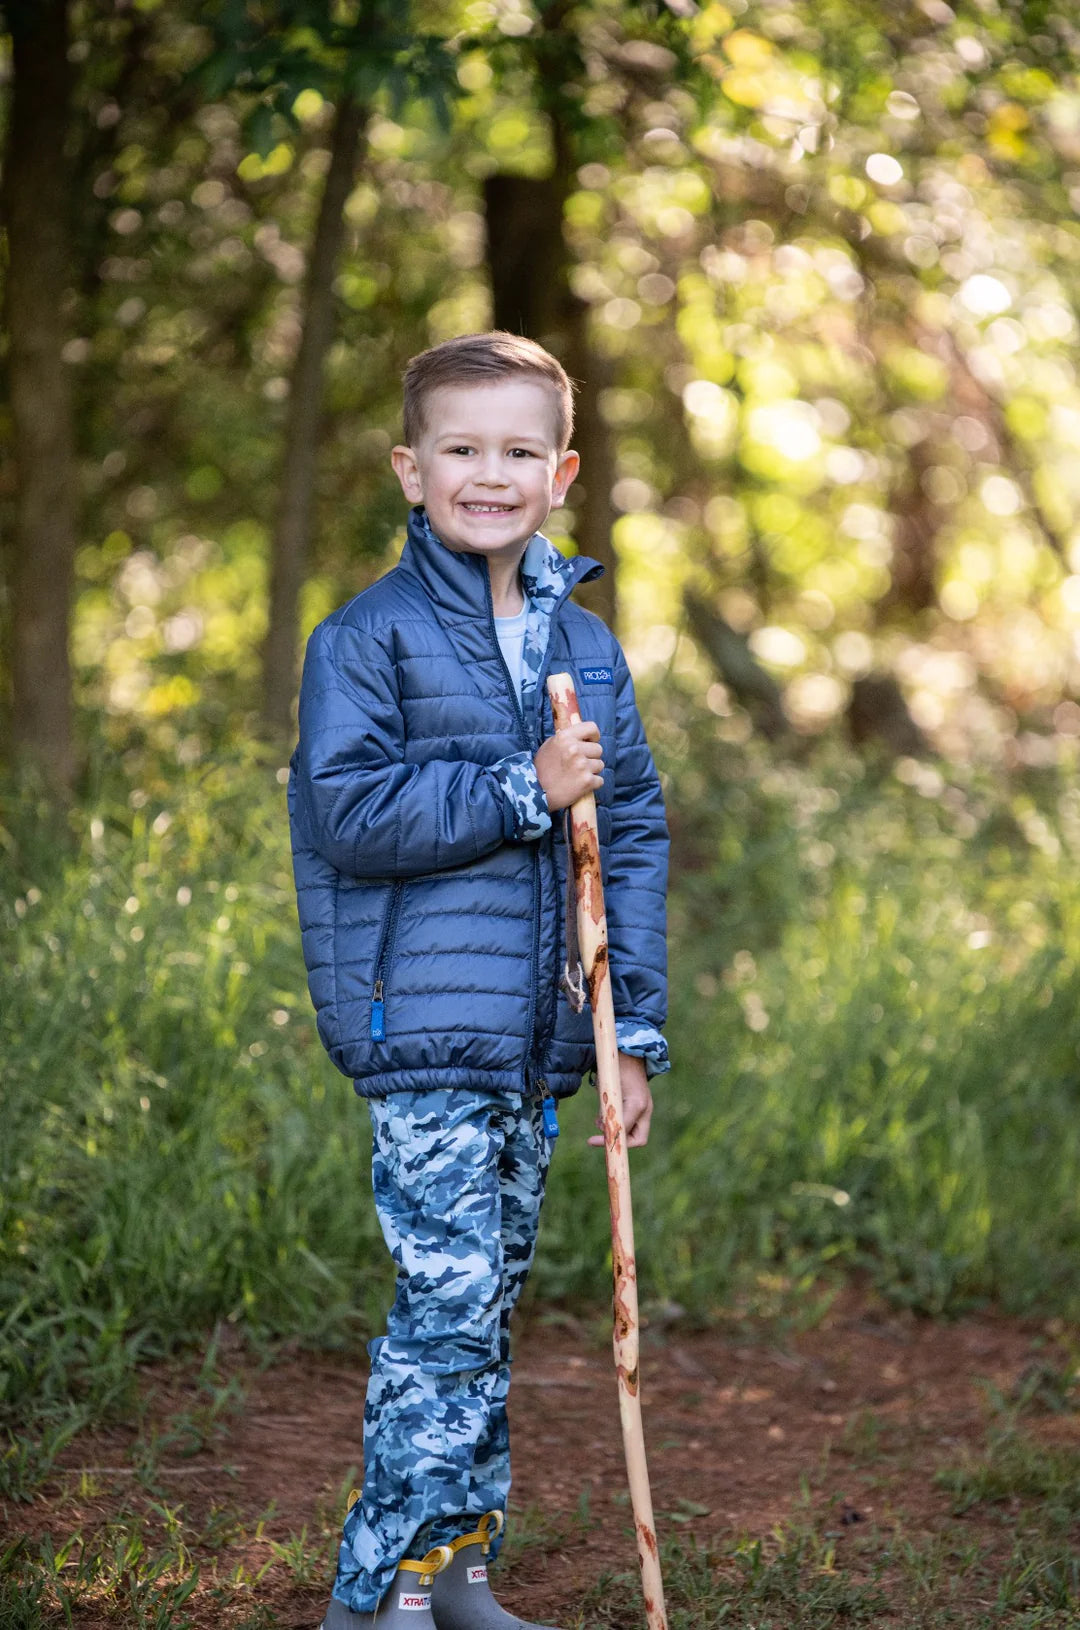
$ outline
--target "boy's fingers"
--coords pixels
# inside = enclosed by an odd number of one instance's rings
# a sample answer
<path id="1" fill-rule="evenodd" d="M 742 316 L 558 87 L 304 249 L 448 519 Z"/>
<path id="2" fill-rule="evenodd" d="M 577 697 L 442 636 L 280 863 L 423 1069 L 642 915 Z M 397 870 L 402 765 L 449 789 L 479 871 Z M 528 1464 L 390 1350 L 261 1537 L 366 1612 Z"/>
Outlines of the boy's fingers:
<path id="1" fill-rule="evenodd" d="M 633 1125 L 627 1128 L 627 1147 L 642 1147 L 647 1144 L 651 1123 L 652 1108 L 650 1106 L 637 1117 Z"/>
<path id="2" fill-rule="evenodd" d="M 576 744 L 582 744 L 588 742 L 599 742 L 601 735 L 599 725 L 594 720 L 581 720 L 556 731 L 555 736 L 564 741 Z"/>
<path id="3" fill-rule="evenodd" d="M 647 1145 L 650 1131 L 653 1105 L 650 1103 L 635 1114 L 631 1111 L 632 1119 L 628 1117 L 625 1129 L 628 1148 L 643 1147 Z M 603 1135 L 589 1137 L 588 1144 L 592 1146 L 603 1147 L 606 1141 Z M 597 1125 L 602 1125 L 601 1119 L 597 1117 Z"/>
<path id="4" fill-rule="evenodd" d="M 562 733 L 575 735 L 584 740 L 600 740 L 600 726 L 595 720 L 587 719 L 581 719 L 567 726 Z"/>

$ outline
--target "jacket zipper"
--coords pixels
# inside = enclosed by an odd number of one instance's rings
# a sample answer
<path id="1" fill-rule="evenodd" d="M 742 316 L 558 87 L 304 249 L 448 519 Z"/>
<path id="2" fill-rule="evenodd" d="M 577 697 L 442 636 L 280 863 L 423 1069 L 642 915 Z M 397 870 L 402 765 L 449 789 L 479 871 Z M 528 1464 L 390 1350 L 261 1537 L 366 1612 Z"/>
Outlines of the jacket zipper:
<path id="1" fill-rule="evenodd" d="M 541 895 L 538 845 L 533 845 L 533 942 L 530 975 L 530 999 L 526 1030 L 525 1052 L 521 1068 L 524 1092 L 529 1091 L 537 996 L 536 986 L 539 968 Z M 484 584 L 491 636 L 507 690 L 514 707 L 523 748 L 532 751 L 528 728 L 519 696 L 515 692 L 513 680 L 499 644 L 495 621 L 489 569 L 485 561 Z"/>
<path id="2" fill-rule="evenodd" d="M 371 1040 L 385 1041 L 385 1010 L 384 987 L 390 968 L 404 891 L 404 882 L 398 879 L 393 885 L 384 916 L 375 965 L 371 1008 L 370 1031 Z"/>

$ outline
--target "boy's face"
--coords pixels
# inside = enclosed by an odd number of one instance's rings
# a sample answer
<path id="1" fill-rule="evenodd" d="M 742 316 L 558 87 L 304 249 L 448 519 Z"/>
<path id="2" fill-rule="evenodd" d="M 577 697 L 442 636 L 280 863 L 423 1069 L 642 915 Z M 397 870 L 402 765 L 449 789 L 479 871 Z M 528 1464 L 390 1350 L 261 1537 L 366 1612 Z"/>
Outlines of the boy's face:
<path id="1" fill-rule="evenodd" d="M 529 538 L 542 526 L 551 510 L 562 505 L 580 464 L 576 452 L 559 452 L 555 442 L 553 391 L 542 381 L 525 377 L 482 385 L 444 386 L 432 391 L 425 404 L 425 430 L 416 447 L 396 446 L 390 456 L 408 502 L 423 503 L 434 533 L 449 549 L 486 556 L 490 562 L 519 562 Z"/>

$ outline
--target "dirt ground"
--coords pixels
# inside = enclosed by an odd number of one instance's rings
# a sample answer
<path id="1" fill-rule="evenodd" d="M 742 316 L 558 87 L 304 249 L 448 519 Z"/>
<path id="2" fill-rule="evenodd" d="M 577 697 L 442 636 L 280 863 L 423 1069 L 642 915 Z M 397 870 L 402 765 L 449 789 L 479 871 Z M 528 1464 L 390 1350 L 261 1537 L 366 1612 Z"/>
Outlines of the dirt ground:
<path id="1" fill-rule="evenodd" d="M 802 1521 L 835 1535 L 839 1555 L 862 1523 L 924 1537 L 979 1520 L 951 1515 L 949 1494 L 934 1482 L 934 1471 L 985 1442 L 989 1387 L 1008 1399 L 1053 1345 L 1054 1330 L 989 1316 L 953 1323 L 930 1323 L 846 1294 L 814 1329 L 784 1337 L 753 1325 L 708 1332 L 683 1331 L 677 1323 L 644 1332 L 642 1365 L 648 1452 L 660 1535 L 728 1546 L 737 1536 L 768 1536 L 778 1525 Z M 4 1533 L 88 1534 L 125 1511 L 181 1510 L 185 1538 L 202 1579 L 185 1610 L 199 1630 L 244 1623 L 261 1601 L 282 1630 L 316 1630 L 325 1598 L 343 1480 L 360 1461 L 364 1380 L 345 1359 L 298 1355 L 259 1371 L 236 1355 L 230 1366 L 240 1385 L 238 1406 L 219 1414 L 210 1432 L 169 1436 L 168 1422 L 195 1417 L 206 1402 L 187 1373 L 161 1370 L 148 1379 L 149 1415 L 140 1427 L 87 1434 L 67 1447 L 61 1469 L 32 1500 L 2 1509 Z M 596 1329 L 535 1319 L 519 1335 L 511 1404 L 518 1540 L 499 1569 L 499 1594 L 508 1608 L 548 1624 L 576 1617 L 582 1593 L 603 1569 L 622 1573 L 635 1567 L 611 1358 Z M 74 1619 L 85 1630 L 118 1623 L 113 1609 L 87 1602 Z M 1057 1440 L 1080 1445 L 1080 1421 L 1067 1413 L 1046 1419 Z M 274 1551 L 307 1529 L 308 1549 L 294 1539 L 290 1556 Z"/>

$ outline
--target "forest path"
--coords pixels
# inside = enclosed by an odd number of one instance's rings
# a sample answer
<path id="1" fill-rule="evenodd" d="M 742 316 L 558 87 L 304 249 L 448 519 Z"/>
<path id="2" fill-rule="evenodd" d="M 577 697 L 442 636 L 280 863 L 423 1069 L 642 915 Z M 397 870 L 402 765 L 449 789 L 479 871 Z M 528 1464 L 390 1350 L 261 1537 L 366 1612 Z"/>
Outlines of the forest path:
<path id="1" fill-rule="evenodd" d="M 643 1377 L 647 1439 L 659 1535 L 710 1550 L 718 1574 L 731 1567 L 735 1542 L 760 1539 L 766 1560 L 802 1534 L 811 1539 L 810 1572 L 837 1571 L 887 1593 L 898 1541 L 941 1558 L 979 1547 L 983 1591 L 996 1558 L 1006 1565 L 1018 1510 L 1015 1495 L 954 1515 L 956 1496 L 934 1474 L 985 1454 L 987 1435 L 1018 1398 L 1026 1403 L 1023 1430 L 1049 1453 L 1080 1449 L 1080 1419 L 1055 1383 L 1071 1373 L 1056 1328 L 987 1315 L 950 1323 L 926 1321 L 846 1293 L 815 1328 L 786 1335 L 749 1322 L 700 1333 L 674 1325 L 644 1334 Z M 200 1585 L 176 1616 L 175 1625 L 316 1629 L 325 1598 L 345 1482 L 360 1460 L 364 1382 L 355 1364 L 336 1356 L 296 1354 L 259 1370 L 239 1351 L 221 1358 L 214 1380 L 172 1367 L 147 1373 L 142 1424 L 83 1434 L 64 1451 L 63 1464 L 29 1503 L 5 1506 L 3 1531 L 61 1542 L 76 1530 L 89 1540 L 111 1523 L 142 1534 L 148 1547 L 183 1544 L 200 1569 Z M 519 1334 L 511 1405 L 515 1476 L 509 1544 L 498 1570 L 498 1593 L 508 1608 L 546 1623 L 638 1626 L 627 1577 L 588 1595 L 601 1573 L 633 1575 L 635 1567 L 612 1367 L 600 1325 L 536 1314 Z M 103 1559 L 100 1589 L 81 1590 L 72 1623 L 83 1630 L 140 1622 Z M 718 1614 L 682 1586 L 683 1623 L 710 1625 Z M 919 1623 L 899 1611 L 890 1623 Z"/>

